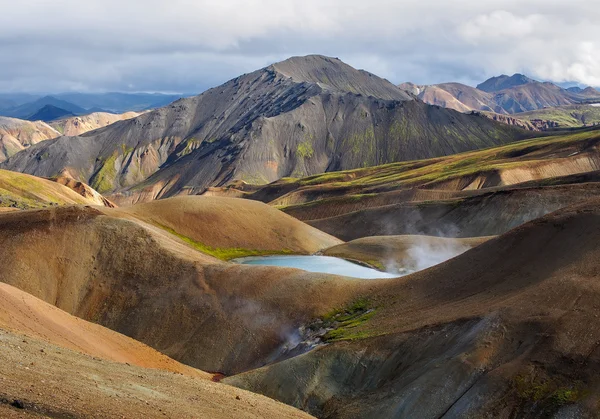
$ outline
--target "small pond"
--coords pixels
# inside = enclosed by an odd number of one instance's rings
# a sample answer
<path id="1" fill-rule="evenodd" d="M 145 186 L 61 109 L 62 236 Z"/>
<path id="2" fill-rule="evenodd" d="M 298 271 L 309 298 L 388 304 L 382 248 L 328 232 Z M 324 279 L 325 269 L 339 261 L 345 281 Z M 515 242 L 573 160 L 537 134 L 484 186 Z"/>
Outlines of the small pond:
<path id="1" fill-rule="evenodd" d="M 312 256 L 296 255 L 286 256 L 276 255 L 272 256 L 248 257 L 232 260 L 234 262 L 251 265 L 261 265 L 287 267 L 296 268 L 311 272 L 326 273 L 365 279 L 392 278 L 399 276 L 356 264 L 340 258 L 327 256 Z"/>

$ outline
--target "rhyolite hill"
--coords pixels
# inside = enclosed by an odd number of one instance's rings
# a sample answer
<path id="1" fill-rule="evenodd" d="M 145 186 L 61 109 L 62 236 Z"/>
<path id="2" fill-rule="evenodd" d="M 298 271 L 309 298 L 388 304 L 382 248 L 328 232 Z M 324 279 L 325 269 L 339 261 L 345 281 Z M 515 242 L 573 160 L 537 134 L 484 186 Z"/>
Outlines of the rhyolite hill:
<path id="1" fill-rule="evenodd" d="M 254 183 L 266 183 L 288 176 L 303 176 L 337 170 L 357 168 L 391 162 L 440 156 L 507 143 L 525 137 L 525 132 L 476 115 L 468 115 L 425 104 L 391 83 L 367 72 L 354 69 L 337 59 L 314 55 L 303 57 L 295 57 L 234 79 L 195 97 L 182 99 L 164 108 L 75 137 L 62 137 L 28 149 L 3 164 L 3 168 L 49 177 L 63 172 L 122 202 L 143 201 L 185 193 L 200 193 L 210 186 L 222 185 L 236 179 Z"/>
<path id="2" fill-rule="evenodd" d="M 600 92 L 590 87 L 583 89 L 565 89 L 549 82 L 540 82 L 529 78 L 521 74 L 516 74 L 510 77 L 505 75 L 491 78 L 475 87 L 453 82 L 421 86 L 410 83 L 403 83 L 399 87 L 413 94 L 426 103 L 457 110 L 461 112 L 469 112 L 475 110 L 493 112 L 506 115 L 511 114 L 518 118 L 518 113 L 553 107 L 574 105 L 596 101 L 600 101 Z"/>

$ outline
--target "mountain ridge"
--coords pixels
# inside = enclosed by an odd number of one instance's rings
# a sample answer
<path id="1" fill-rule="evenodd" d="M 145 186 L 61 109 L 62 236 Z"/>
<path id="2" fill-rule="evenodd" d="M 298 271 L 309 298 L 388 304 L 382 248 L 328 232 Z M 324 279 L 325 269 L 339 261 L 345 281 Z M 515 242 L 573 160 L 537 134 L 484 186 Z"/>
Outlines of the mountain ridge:
<path id="1" fill-rule="evenodd" d="M 293 58 L 238 77 L 195 97 L 181 99 L 167 106 L 77 137 L 61 137 L 46 144 L 32 148 L 7 162 L 4 168 L 50 177 L 67 171 L 71 177 L 89 184 L 101 193 L 122 194 L 122 199 L 134 202 L 181 194 L 198 193 L 208 187 L 239 179 L 254 183 L 267 183 L 286 176 L 299 176 L 410 159 L 431 157 L 513 141 L 529 134 L 475 115 L 466 115 L 424 104 L 386 80 L 349 66 L 336 59 L 315 55 Z"/>
<path id="2" fill-rule="evenodd" d="M 430 85 L 417 85 L 408 82 L 400 84 L 399 87 L 414 94 L 426 103 L 434 105 L 442 106 L 462 112 L 479 111 L 493 112 L 499 114 L 514 115 L 517 119 L 519 113 L 551 107 L 581 104 L 600 100 L 600 92 L 591 87 L 571 89 L 565 89 L 550 82 L 540 82 L 519 74 L 510 77 L 505 75 L 491 78 L 475 87 L 453 82 Z"/>

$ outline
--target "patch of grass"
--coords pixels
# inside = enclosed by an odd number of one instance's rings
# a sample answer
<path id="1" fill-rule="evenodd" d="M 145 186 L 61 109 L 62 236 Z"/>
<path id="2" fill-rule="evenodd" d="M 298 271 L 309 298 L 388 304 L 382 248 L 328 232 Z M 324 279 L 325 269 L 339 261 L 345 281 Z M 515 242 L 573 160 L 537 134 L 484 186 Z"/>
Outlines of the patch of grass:
<path id="1" fill-rule="evenodd" d="M 123 156 L 124 156 L 132 152 L 133 152 L 134 148 L 132 147 L 128 147 L 126 144 L 122 143 L 121 145 L 121 149 Z"/>
<path id="2" fill-rule="evenodd" d="M 95 189 L 100 193 L 105 193 L 110 191 L 114 188 L 114 184 L 116 177 L 117 172 L 115 167 L 117 156 L 116 152 L 110 156 L 103 161 L 101 166 L 92 177 L 90 180 L 90 186 Z"/>
<path id="3" fill-rule="evenodd" d="M 305 158 L 312 158 L 314 154 L 314 150 L 311 143 L 309 141 L 305 141 L 297 145 L 297 153 L 300 157 Z"/>
<path id="4" fill-rule="evenodd" d="M 218 248 L 212 247 L 200 242 L 196 241 L 191 238 L 181 234 L 171 228 L 158 223 L 154 224 L 164 230 L 177 237 L 189 245 L 194 249 L 222 260 L 226 261 L 238 258 L 253 256 L 278 255 L 292 254 L 296 253 L 289 249 L 275 250 L 249 249 L 243 248 Z"/>
<path id="5" fill-rule="evenodd" d="M 542 378 L 531 374 L 533 373 L 522 373 L 515 377 L 513 384 L 519 398 L 525 401 L 543 404 L 550 408 L 555 408 L 574 403 L 582 399 L 587 393 L 580 382 L 571 383 L 567 385 L 551 378 Z"/>
<path id="6" fill-rule="evenodd" d="M 372 318 L 376 310 L 372 308 L 369 300 L 362 298 L 357 300 L 345 307 L 333 310 L 322 317 L 323 323 L 326 328 L 332 328 L 332 330 L 328 331 L 323 338 L 323 341 L 330 342 L 345 340 L 353 340 L 364 339 L 373 335 L 363 330 L 355 330 L 360 326 L 364 325 L 368 320 Z"/>

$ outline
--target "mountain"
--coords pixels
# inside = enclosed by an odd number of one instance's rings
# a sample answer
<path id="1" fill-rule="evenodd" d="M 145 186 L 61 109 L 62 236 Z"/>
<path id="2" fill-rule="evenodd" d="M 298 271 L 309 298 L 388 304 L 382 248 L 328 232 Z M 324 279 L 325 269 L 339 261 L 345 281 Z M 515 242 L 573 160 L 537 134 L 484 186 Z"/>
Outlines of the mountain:
<path id="1" fill-rule="evenodd" d="M 572 86 L 574 87 L 570 87 L 566 88 L 567 91 L 578 94 L 583 92 L 585 90 L 581 88 L 576 86 Z"/>
<path id="2" fill-rule="evenodd" d="M 514 87 L 519 86 L 525 85 L 531 83 L 536 83 L 536 81 L 527 77 L 522 74 L 517 73 L 511 76 L 503 75 L 491 78 L 483 82 L 475 87 L 480 90 L 490 93 L 497 92 L 501 90 L 509 89 Z"/>
<path id="3" fill-rule="evenodd" d="M 63 135 L 70 136 L 82 135 L 83 133 L 104 127 L 118 121 L 130 119 L 140 115 L 138 112 L 128 112 L 121 114 L 115 114 L 103 112 L 96 112 L 81 116 L 73 116 L 52 121 L 49 125 L 58 131 Z"/>
<path id="4" fill-rule="evenodd" d="M 43 108 L 48 105 L 58 108 L 76 115 L 84 114 L 88 112 L 85 109 L 74 104 L 57 98 L 52 96 L 45 96 L 32 102 L 28 102 L 13 108 L 7 109 L 1 111 L 1 115 L 22 119 L 28 119 L 31 117 Z"/>
<path id="5" fill-rule="evenodd" d="M 288 176 L 302 176 L 329 171 L 356 168 L 396 161 L 433 157 L 506 143 L 527 136 L 525 132 L 476 115 L 468 115 L 425 104 L 387 81 L 367 72 L 354 69 L 337 59 L 319 56 L 293 58 L 236 78 L 193 98 L 182 99 L 170 105 L 77 137 L 62 137 L 12 158 L 3 167 L 49 177 L 65 172 L 104 193 L 111 193 L 113 199 L 130 202 L 204 191 L 209 186 L 224 184 L 235 179 L 256 183 L 266 183 Z"/>
<path id="6" fill-rule="evenodd" d="M 28 147 L 39 142 L 58 137 L 60 133 L 46 123 L 39 121 L 32 122 L 13 118 L 0 117 L 0 162 L 6 160 L 7 158 Z"/>
<path id="7" fill-rule="evenodd" d="M 26 119 L 33 121 L 39 121 L 49 122 L 61 118 L 75 116 L 75 114 L 67 110 L 58 107 L 53 105 L 48 104 L 44 106 L 37 111 Z"/>
<path id="8" fill-rule="evenodd" d="M 53 95 L 59 99 L 64 100 L 86 109 L 90 112 L 96 112 L 100 110 L 116 113 L 123 113 L 129 111 L 142 111 L 165 106 L 181 98 L 190 95 L 151 93 L 132 93 L 111 92 L 107 93 L 64 93 Z"/>
<path id="9" fill-rule="evenodd" d="M 14 108 L 25 103 L 34 101 L 40 98 L 40 96 L 26 93 L 0 93 L 0 115 L 6 109 Z"/>
<path id="10" fill-rule="evenodd" d="M 546 82 L 539 82 L 518 74 L 510 77 L 501 76 L 490 79 L 480 85 L 476 88 L 459 83 L 444 83 L 433 85 L 418 86 L 411 83 L 404 83 L 398 87 L 413 92 L 420 99 L 429 104 L 442 106 L 462 112 L 479 111 L 492 112 L 498 114 L 514 114 L 551 107 L 574 105 L 594 101 L 600 101 L 600 93 L 592 88 L 581 89 L 577 88 L 564 89 L 552 83 Z"/>

